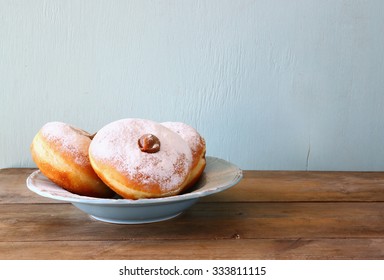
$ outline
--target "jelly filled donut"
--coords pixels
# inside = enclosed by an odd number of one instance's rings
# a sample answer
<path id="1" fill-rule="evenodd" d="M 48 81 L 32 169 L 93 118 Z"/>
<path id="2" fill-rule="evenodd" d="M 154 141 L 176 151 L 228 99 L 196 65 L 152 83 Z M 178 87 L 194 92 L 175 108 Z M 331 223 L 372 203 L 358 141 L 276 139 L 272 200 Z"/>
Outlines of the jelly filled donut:
<path id="1" fill-rule="evenodd" d="M 108 124 L 99 130 L 93 139 L 89 149 L 89 157 L 94 170 L 105 183 L 118 194 L 124 198 L 134 199 L 164 197 L 178 194 L 186 187 L 191 170 L 192 156 L 191 150 L 185 140 L 176 133 L 162 125 L 156 122 L 149 120 L 128 118 L 116 121 Z"/>
<path id="2" fill-rule="evenodd" d="M 33 159 L 37 166 L 44 175 L 59 186 L 73 193 L 86 196 L 97 197 L 111 197 L 115 194 L 111 189 L 104 184 L 94 171 L 89 161 L 88 152 L 89 146 L 92 138 L 90 134 L 82 130 L 61 122 L 49 122 L 42 127 L 36 135 L 33 140 L 30 148 Z"/>
<path id="3" fill-rule="evenodd" d="M 184 190 L 185 190 L 194 185 L 198 180 L 201 176 L 205 168 L 206 164 L 205 153 L 206 155 L 206 144 L 204 138 L 192 127 L 184 123 L 180 122 L 163 122 L 162 125 L 170 129 L 178 134 L 186 141 L 190 148 L 192 152 L 192 165 L 191 172 L 189 177 L 188 182 Z"/>

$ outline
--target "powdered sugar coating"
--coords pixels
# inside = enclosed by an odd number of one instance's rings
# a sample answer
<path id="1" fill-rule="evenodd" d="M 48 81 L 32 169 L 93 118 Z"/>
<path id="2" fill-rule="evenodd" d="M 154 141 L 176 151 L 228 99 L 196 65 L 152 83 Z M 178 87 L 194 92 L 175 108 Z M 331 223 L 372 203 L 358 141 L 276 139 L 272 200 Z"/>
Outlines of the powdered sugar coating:
<path id="1" fill-rule="evenodd" d="M 192 127 L 184 123 L 180 122 L 164 122 L 160 124 L 170 129 L 180 135 L 188 144 L 194 156 L 202 149 L 205 144 L 205 141 L 197 131 Z"/>
<path id="2" fill-rule="evenodd" d="M 187 143 L 176 133 L 165 127 L 153 121 L 141 119 L 123 119 L 110 123 L 98 131 L 90 146 L 89 152 L 94 160 L 107 163 L 130 180 L 139 181 L 144 189 L 146 185 L 155 184 L 165 191 L 171 191 L 176 188 L 186 180 L 191 168 L 192 155 Z M 160 150 L 155 153 L 150 153 L 142 152 L 138 144 L 139 138 L 145 134 L 152 134 L 159 138 L 161 145 Z"/>
<path id="3" fill-rule="evenodd" d="M 49 122 L 42 127 L 40 131 L 41 135 L 51 143 L 53 143 L 55 148 L 59 150 L 59 152 L 70 154 L 76 164 L 80 166 L 90 166 L 88 154 L 88 149 L 91 141 L 89 133 L 80 129 L 65 123 L 59 122 Z"/>

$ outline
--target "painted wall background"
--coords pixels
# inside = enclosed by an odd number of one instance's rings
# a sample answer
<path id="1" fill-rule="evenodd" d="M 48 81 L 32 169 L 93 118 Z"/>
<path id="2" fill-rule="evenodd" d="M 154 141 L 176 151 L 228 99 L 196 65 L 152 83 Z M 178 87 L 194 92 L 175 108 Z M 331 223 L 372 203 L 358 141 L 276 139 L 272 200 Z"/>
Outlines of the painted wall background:
<path id="1" fill-rule="evenodd" d="M 384 170 L 384 2 L 380 0 L 291 0 L 256 0 L 165 1 L 36 0 L 0 1 L 0 168 L 34 166 L 29 153 L 29 146 L 34 135 L 45 122 L 56 120 L 63 121 L 93 132 L 111 121 L 128 117 L 148 118 L 158 121 L 183 121 L 197 128 L 207 141 L 207 154 L 231 161 L 243 169 L 330 170 Z"/>

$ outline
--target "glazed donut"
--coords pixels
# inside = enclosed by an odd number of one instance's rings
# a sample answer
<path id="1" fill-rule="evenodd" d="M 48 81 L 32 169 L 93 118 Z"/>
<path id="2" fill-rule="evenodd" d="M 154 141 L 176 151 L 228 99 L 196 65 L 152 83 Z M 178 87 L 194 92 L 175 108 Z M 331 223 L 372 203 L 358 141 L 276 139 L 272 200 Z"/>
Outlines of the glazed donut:
<path id="1" fill-rule="evenodd" d="M 206 155 L 206 144 L 204 138 L 198 133 L 196 129 L 184 123 L 180 122 L 163 122 L 162 125 L 170 129 L 178 134 L 186 141 L 190 148 L 192 152 L 192 166 L 188 182 L 184 190 L 184 191 L 196 184 L 196 183 L 201 176 L 205 168 L 206 164 L 205 153 Z"/>
<path id="2" fill-rule="evenodd" d="M 95 197 L 111 197 L 115 194 L 111 189 L 104 184 L 94 171 L 90 163 L 88 155 L 88 151 L 92 136 L 87 132 L 70 125 L 60 122 L 49 122 L 43 126 L 35 136 L 30 147 L 32 157 L 37 166 L 45 176 L 59 186 L 71 192 L 79 195 Z"/>
<path id="3" fill-rule="evenodd" d="M 178 134 L 158 123 L 150 120 L 129 118 L 115 121 L 101 128 L 93 139 L 89 148 L 89 157 L 93 168 L 100 178 L 112 189 L 123 198 L 134 199 L 164 197 L 178 194 L 186 187 L 191 170 L 192 156 L 191 150 L 186 142 Z"/>

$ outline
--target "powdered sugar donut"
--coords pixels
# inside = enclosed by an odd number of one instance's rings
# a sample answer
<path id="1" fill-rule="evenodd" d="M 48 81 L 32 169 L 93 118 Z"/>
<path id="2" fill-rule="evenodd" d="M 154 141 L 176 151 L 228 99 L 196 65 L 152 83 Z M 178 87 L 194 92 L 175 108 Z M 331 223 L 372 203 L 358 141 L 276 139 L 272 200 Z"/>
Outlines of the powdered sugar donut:
<path id="1" fill-rule="evenodd" d="M 89 149 L 89 157 L 92 165 L 95 171 L 102 180 L 112 189 L 122 197 L 131 199 L 164 197 L 179 194 L 187 185 L 192 163 L 192 155 L 191 150 L 186 142 L 178 134 L 156 122 L 150 120 L 129 118 L 115 121 L 101 128 L 93 139 Z"/>
<path id="2" fill-rule="evenodd" d="M 113 191 L 104 184 L 94 171 L 90 163 L 88 155 L 88 149 L 91 142 L 91 135 L 87 132 L 62 122 L 49 122 L 42 127 L 36 135 L 33 140 L 30 148 L 33 160 L 42 173 L 49 179 L 61 187 L 73 193 L 86 196 L 99 197 L 110 197 L 114 195 Z"/>
<path id="3" fill-rule="evenodd" d="M 190 148 L 192 153 L 192 166 L 190 175 L 185 190 L 192 186 L 197 182 L 204 170 L 206 165 L 206 161 L 205 157 L 206 151 L 206 144 L 204 138 L 198 133 L 196 129 L 184 123 L 180 122 L 164 122 L 160 124 L 170 129 L 178 134 L 186 141 Z"/>

